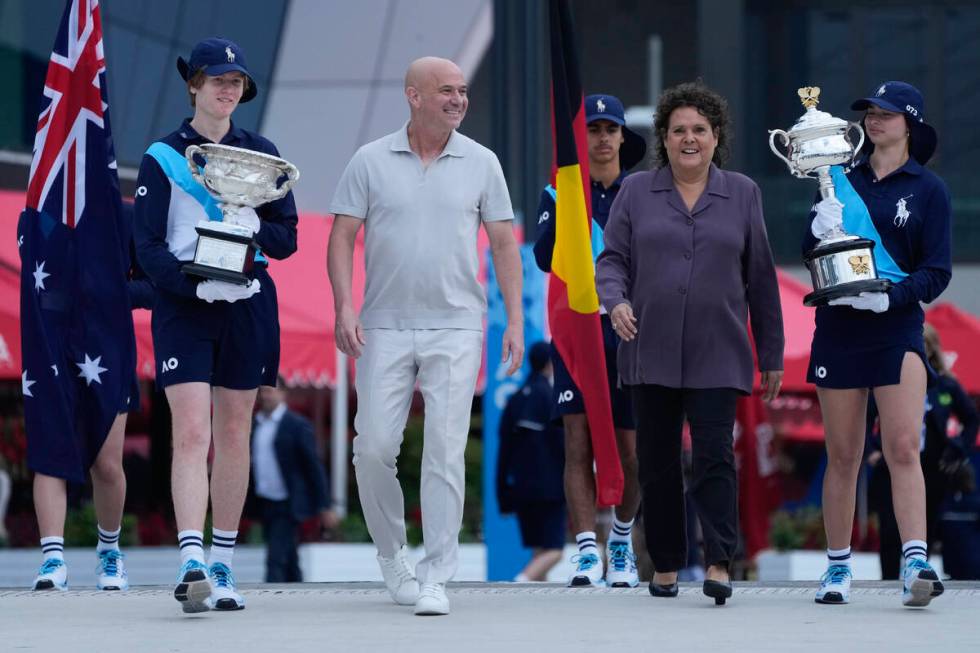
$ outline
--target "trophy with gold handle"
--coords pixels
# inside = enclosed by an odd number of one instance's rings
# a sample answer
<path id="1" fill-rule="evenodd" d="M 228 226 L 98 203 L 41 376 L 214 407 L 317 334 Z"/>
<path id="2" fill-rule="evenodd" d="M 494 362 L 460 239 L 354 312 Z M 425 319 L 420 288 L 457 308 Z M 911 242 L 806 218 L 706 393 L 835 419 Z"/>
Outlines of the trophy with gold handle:
<path id="1" fill-rule="evenodd" d="M 784 162 L 794 177 L 817 179 L 821 197 L 825 199 L 836 196 L 830 172 L 831 166 L 849 164 L 864 143 L 864 133 L 859 123 L 844 121 L 818 109 L 820 87 L 805 87 L 797 90 L 806 111 L 788 132 L 778 129 L 769 131 L 770 149 Z M 858 295 L 862 292 L 882 292 L 888 289 L 890 281 L 878 278 L 873 250 L 875 241 L 848 234 L 841 223 L 834 226 L 803 259 L 810 272 L 814 291 L 804 297 L 804 304 L 808 306 L 823 305 L 836 298 Z M 858 135 L 857 145 L 853 144 L 849 134 L 854 129 Z M 785 154 L 775 145 L 778 137 Z"/>
<path id="2" fill-rule="evenodd" d="M 299 178 L 299 171 L 294 165 L 278 157 L 256 151 L 219 144 L 190 145 L 184 152 L 191 174 L 217 201 L 223 217 L 222 221 L 201 220 L 195 228 L 199 236 L 193 262 L 185 264 L 182 269 L 185 273 L 205 278 L 247 285 L 251 282 L 254 258 L 256 249 L 251 228 L 235 223 L 235 216 L 242 207 L 257 207 L 285 196 Z M 203 160 L 203 166 L 199 166 L 197 159 Z"/>

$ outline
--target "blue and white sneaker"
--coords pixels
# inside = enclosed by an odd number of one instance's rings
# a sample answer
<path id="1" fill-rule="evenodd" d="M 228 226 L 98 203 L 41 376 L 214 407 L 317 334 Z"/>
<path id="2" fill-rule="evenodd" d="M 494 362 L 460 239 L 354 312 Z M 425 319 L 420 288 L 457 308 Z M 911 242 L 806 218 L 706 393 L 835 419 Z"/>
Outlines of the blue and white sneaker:
<path id="1" fill-rule="evenodd" d="M 209 581 L 207 567 L 200 561 L 192 559 L 182 565 L 177 578 L 177 585 L 174 591 L 174 598 L 180 603 L 184 613 L 194 613 L 205 612 L 209 610 L 208 599 L 211 595 L 211 585 Z"/>
<path id="2" fill-rule="evenodd" d="M 99 559 L 99 564 L 95 570 L 98 576 L 97 585 L 97 589 L 102 590 L 127 590 L 129 587 L 128 577 L 123 560 L 125 556 L 117 549 L 103 551 L 98 553 Z"/>
<path id="3" fill-rule="evenodd" d="M 62 591 L 67 591 L 68 587 L 67 574 L 67 567 L 63 559 L 50 558 L 44 561 L 39 569 L 38 574 L 33 583 L 32 589 L 36 591 L 56 589 Z"/>
<path id="4" fill-rule="evenodd" d="M 823 604 L 847 604 L 849 600 L 849 594 L 852 577 L 852 573 L 849 565 L 831 565 L 821 578 L 821 585 L 816 594 L 815 602 Z"/>
<path id="5" fill-rule="evenodd" d="M 611 542 L 607 545 L 608 565 L 605 582 L 607 586 L 615 588 L 635 588 L 639 583 L 636 561 L 636 557 L 629 542 Z"/>
<path id="6" fill-rule="evenodd" d="M 902 604 L 909 607 L 923 607 L 928 605 L 932 599 L 941 595 L 944 591 L 944 586 L 936 573 L 926 560 L 919 558 L 912 558 L 907 563 L 903 575 L 903 589 Z"/>
<path id="7" fill-rule="evenodd" d="M 577 565 L 576 569 L 571 576 L 568 583 L 568 587 L 600 587 L 605 585 L 603 578 L 604 572 L 602 563 L 597 554 L 592 552 L 583 554 L 576 554 L 571 558 L 571 562 Z"/>
<path id="8" fill-rule="evenodd" d="M 221 562 L 211 563 L 209 570 L 212 584 L 212 590 L 209 602 L 212 610 L 227 611 L 240 610 L 245 608 L 245 600 L 236 590 L 236 583 L 230 568 Z"/>

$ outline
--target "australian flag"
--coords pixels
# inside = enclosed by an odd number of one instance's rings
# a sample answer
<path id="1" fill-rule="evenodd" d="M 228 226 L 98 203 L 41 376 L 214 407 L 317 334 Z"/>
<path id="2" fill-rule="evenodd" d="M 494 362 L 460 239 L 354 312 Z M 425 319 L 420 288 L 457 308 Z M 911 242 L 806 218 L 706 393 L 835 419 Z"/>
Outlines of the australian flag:
<path id="1" fill-rule="evenodd" d="M 135 340 L 127 289 L 128 243 L 122 242 L 121 199 L 109 123 L 102 28 L 98 0 L 70 0 L 64 13 L 50 59 L 39 114 L 25 208 L 20 217 L 17 234 L 21 260 L 21 329 L 23 360 L 22 384 L 29 467 L 36 472 L 83 483 L 118 413 L 127 411 L 128 401 L 135 401 Z"/>

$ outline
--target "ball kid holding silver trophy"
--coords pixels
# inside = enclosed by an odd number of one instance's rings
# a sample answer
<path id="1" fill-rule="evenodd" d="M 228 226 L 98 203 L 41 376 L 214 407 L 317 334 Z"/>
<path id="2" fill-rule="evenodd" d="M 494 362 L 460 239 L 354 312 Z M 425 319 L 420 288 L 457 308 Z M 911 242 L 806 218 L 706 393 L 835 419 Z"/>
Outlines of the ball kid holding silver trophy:
<path id="1" fill-rule="evenodd" d="M 936 149 L 937 133 L 926 121 L 922 94 L 908 82 L 890 81 L 878 85 L 869 96 L 853 102 L 851 109 L 864 112 L 861 125 L 868 136 L 848 172 L 837 166 L 830 168 L 834 194 L 822 194 L 810 213 L 803 247 L 818 296 L 808 381 L 816 385 L 825 428 L 828 463 L 823 486 L 823 511 L 828 544 L 828 567 L 815 598 L 818 603 L 842 604 L 850 601 L 850 539 L 855 507 L 855 489 L 864 447 L 869 390 L 873 395 L 879 410 L 884 455 L 891 474 L 894 503 L 905 559 L 903 605 L 922 607 L 944 591 L 942 583 L 927 561 L 925 493 L 919 454 L 926 390 L 934 375 L 929 366 L 923 343 L 924 314 L 919 302 L 930 302 L 940 295 L 951 278 L 951 204 L 946 186 L 938 176 L 924 167 Z M 839 290 L 833 277 L 814 271 L 814 259 L 831 249 L 825 242 L 850 233 L 867 242 L 873 252 L 848 252 L 827 269 L 859 268 L 863 278 L 842 278 Z"/>
<path id="2" fill-rule="evenodd" d="M 240 46 L 226 39 L 208 38 L 195 46 L 188 61 L 178 57 L 177 68 L 186 85 L 194 115 L 169 135 L 151 144 L 141 162 L 136 195 L 134 232 L 139 261 L 158 290 L 152 317 L 157 386 L 164 388 L 173 416 L 172 491 L 177 522 L 181 564 L 174 595 L 185 612 L 243 609 L 245 602 L 236 589 L 231 562 L 249 476 L 249 438 L 252 410 L 259 384 L 275 385 L 279 359 L 279 327 L 275 286 L 267 271 L 268 258 L 283 259 L 295 252 L 297 245 L 297 214 L 290 188 L 299 176 L 295 167 L 279 158 L 275 146 L 263 137 L 235 126 L 230 117 L 239 104 L 255 97 L 257 89 Z M 203 530 L 209 497 L 213 512 L 212 547 L 207 565 L 203 548 Z M 206 458 L 213 439 L 215 454 L 210 480 Z"/>

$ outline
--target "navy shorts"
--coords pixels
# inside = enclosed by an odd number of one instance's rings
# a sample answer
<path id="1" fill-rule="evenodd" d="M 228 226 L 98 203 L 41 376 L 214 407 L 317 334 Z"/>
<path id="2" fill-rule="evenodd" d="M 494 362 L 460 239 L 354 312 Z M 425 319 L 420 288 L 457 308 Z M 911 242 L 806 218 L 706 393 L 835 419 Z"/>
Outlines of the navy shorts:
<path id="1" fill-rule="evenodd" d="M 621 429 L 636 429 L 636 423 L 629 394 L 625 388 L 618 387 L 618 371 L 616 361 L 619 338 L 615 333 L 608 315 L 600 315 L 604 345 L 607 374 L 614 426 Z M 585 405 L 581 394 L 553 343 L 551 353 L 554 370 L 553 398 L 555 403 L 555 411 L 558 416 L 585 413 Z"/>
<path id="2" fill-rule="evenodd" d="M 523 546 L 527 548 L 562 549 L 565 543 L 565 535 L 566 513 L 564 501 L 530 501 L 519 504 L 516 512 L 519 523 Z"/>
<path id="3" fill-rule="evenodd" d="M 900 382 L 902 363 L 907 352 L 913 352 L 921 358 L 927 372 L 929 386 L 935 381 L 935 373 L 929 365 L 924 348 L 921 319 L 917 321 L 913 310 L 907 315 L 876 314 L 843 307 L 820 307 L 818 311 L 806 381 L 822 388 L 837 389 L 859 389 L 895 385 Z"/>
<path id="4" fill-rule="evenodd" d="M 274 284 L 263 268 L 255 273 L 261 284 L 261 291 L 250 299 L 231 303 L 219 301 L 208 303 L 200 299 L 182 297 L 158 291 L 153 309 L 151 323 L 156 363 L 156 384 L 161 388 L 188 382 L 204 382 L 214 386 L 243 390 L 256 388 L 271 376 L 273 385 L 278 368 L 279 345 L 277 313 L 274 320 L 269 310 L 276 305 Z"/>
<path id="5" fill-rule="evenodd" d="M 258 341 L 263 348 L 263 364 L 261 372 L 261 385 L 276 387 L 279 372 L 280 352 L 280 328 L 278 316 L 278 304 L 276 288 L 265 267 L 260 267 L 256 270 L 255 277 L 259 279 L 262 285 L 261 292 L 251 298 L 250 302 L 257 320 L 257 327 L 259 331 Z"/>

